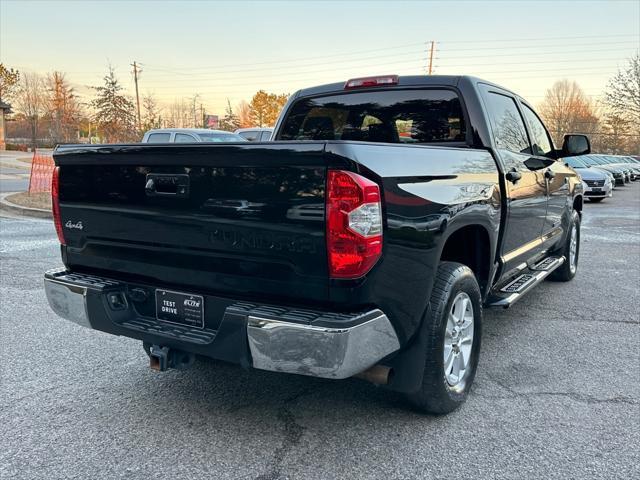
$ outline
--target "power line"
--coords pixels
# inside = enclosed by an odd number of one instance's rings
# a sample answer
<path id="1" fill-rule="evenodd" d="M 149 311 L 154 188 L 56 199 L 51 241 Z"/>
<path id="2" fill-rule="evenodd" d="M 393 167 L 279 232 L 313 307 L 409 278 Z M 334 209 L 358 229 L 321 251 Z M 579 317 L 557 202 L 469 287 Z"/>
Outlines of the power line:
<path id="1" fill-rule="evenodd" d="M 441 50 L 446 51 L 444 52 L 452 51 L 456 52 L 461 51 L 474 51 L 479 49 L 484 50 L 503 50 L 507 48 L 512 49 L 539 49 L 543 48 L 557 46 L 555 45 L 549 45 L 538 44 L 534 45 L 514 46 L 512 45 L 496 47 L 489 47 L 467 48 L 457 49 L 459 48 L 452 49 L 442 48 Z M 570 45 L 562 45 L 566 47 L 571 46 L 571 47 L 586 46 L 609 45 L 637 45 L 637 42 L 630 40 L 629 41 L 615 42 L 607 42 L 585 43 Z"/>
<path id="2" fill-rule="evenodd" d="M 146 84 L 151 88 L 161 87 L 165 85 L 173 86 L 187 83 L 188 85 L 199 86 L 209 84 L 216 84 L 216 86 L 250 86 L 255 85 L 256 81 L 244 82 L 233 81 L 237 77 L 211 77 L 169 80 L 149 78 Z M 259 79 L 261 84 L 276 83 L 284 83 L 288 80 L 294 80 L 298 82 L 302 82 L 318 80 L 314 73 L 320 73 L 326 71 L 306 70 L 291 74 L 283 74 L 248 76 L 241 77 L 246 80 L 254 78 Z M 601 70 L 607 68 L 613 68 L 617 66 L 616 60 L 608 59 L 600 59 L 597 61 L 607 61 L 612 63 L 593 65 L 594 61 L 586 62 L 584 66 L 578 65 L 570 68 L 560 69 L 556 68 L 550 69 L 524 69 L 503 71 L 491 70 L 484 72 L 482 68 L 474 68 L 475 75 L 479 72 L 491 74 L 496 73 L 519 73 L 555 71 L 570 71 L 583 70 L 587 68 Z M 497 64 L 490 65 L 482 62 L 482 64 L 452 65 L 434 65 L 440 72 L 461 67 L 478 67 L 493 68 L 501 66 Z M 512 63 L 503 67 L 507 68 L 511 65 L 538 65 L 542 66 L 559 63 L 572 65 L 569 61 L 559 62 L 528 62 Z M 374 68 L 381 69 L 382 65 L 361 65 L 357 67 L 362 70 Z M 405 62 L 389 62 L 385 66 L 396 63 L 407 64 Z M 412 63 L 406 65 L 410 68 L 414 68 Z M 420 74 L 417 70 L 414 74 Z"/>
<path id="3" fill-rule="evenodd" d="M 518 65 L 549 65 L 560 64 L 567 65 L 584 63 L 594 67 L 594 62 L 607 62 L 606 64 L 602 63 L 596 66 L 603 68 L 614 67 L 620 62 L 624 62 L 626 59 L 614 59 L 609 58 L 573 59 L 539 60 L 531 62 L 508 62 L 508 64 L 504 64 L 505 68 Z M 233 85 L 238 85 L 237 79 L 237 75 L 226 76 L 222 76 L 215 74 L 195 74 L 185 78 L 170 79 L 158 78 L 153 78 L 149 81 L 152 85 L 165 84 L 175 85 L 176 83 L 187 82 L 190 84 L 195 84 L 215 82 L 217 83 L 228 81 Z M 317 69 L 306 69 L 293 73 L 284 73 L 249 75 L 243 75 L 242 78 L 247 79 L 257 78 L 262 80 L 280 78 L 285 80 L 302 76 L 307 76 L 316 73 L 322 73 L 326 72 L 326 68 L 320 65 Z M 395 62 L 386 62 L 382 65 L 377 63 L 375 65 L 368 63 L 353 65 L 349 67 L 362 69 L 367 68 L 374 68 L 378 69 L 385 68 L 390 65 L 404 65 L 411 67 L 415 64 L 409 60 L 402 60 Z M 496 67 L 502 65 L 497 63 L 488 64 L 484 62 L 471 64 L 467 63 L 461 64 L 437 64 L 433 66 L 437 68 L 478 67 L 486 67 L 484 66 Z M 529 70 L 517 70 L 517 72 L 525 72 Z"/>
<path id="4" fill-rule="evenodd" d="M 211 66 L 189 67 L 173 67 L 161 66 L 144 63 L 144 66 L 159 69 L 164 69 L 171 72 L 180 70 L 183 75 L 190 75 L 187 72 L 206 70 L 221 70 L 229 72 L 229 68 L 248 66 L 253 67 L 256 65 L 268 65 L 294 63 L 291 68 L 298 68 L 301 62 L 315 60 L 324 58 L 347 57 L 364 53 L 378 52 L 382 50 L 391 50 L 403 48 L 409 46 L 424 45 L 424 42 L 419 44 L 406 44 L 402 46 L 393 46 L 370 50 L 356 51 L 349 53 L 344 53 L 324 56 L 308 57 L 277 61 L 257 62 L 241 64 L 232 64 Z M 600 45 L 636 44 L 630 40 L 625 42 L 593 42 L 568 45 L 564 43 L 553 45 L 536 45 L 516 46 L 510 45 L 509 48 L 519 49 L 523 49 L 555 47 L 574 47 Z M 467 49 L 438 49 L 446 51 L 471 51 L 480 50 L 503 49 L 506 47 L 502 47 L 490 48 L 482 47 Z M 380 58 L 399 55 L 404 55 L 415 52 L 406 52 L 399 54 L 376 55 L 369 57 L 361 57 L 358 59 L 369 58 Z M 351 62 L 355 60 L 345 58 L 345 60 L 332 61 L 330 64 Z M 433 42 L 439 46 L 444 42 Z M 240 71 L 250 71 L 245 68 Z"/>
<path id="5" fill-rule="evenodd" d="M 284 60 L 274 60 L 262 62 L 255 62 L 239 64 L 218 65 L 214 67 L 207 66 L 197 67 L 175 67 L 184 70 L 198 70 L 214 68 L 220 68 L 224 69 L 230 67 L 250 66 L 259 65 L 271 65 L 285 63 L 296 63 L 302 60 L 313 60 L 317 59 L 341 57 L 357 55 L 361 53 L 369 53 L 404 48 L 414 46 L 424 46 L 424 41 L 419 43 L 413 43 L 365 50 L 355 51 L 349 53 L 345 53 L 308 57 Z"/>
<path id="6" fill-rule="evenodd" d="M 525 38 L 521 37 L 508 39 L 503 38 L 491 40 L 486 39 L 484 40 L 461 40 L 446 41 L 439 42 L 445 44 L 474 43 L 472 44 L 493 42 L 516 41 L 528 41 L 526 42 L 542 40 L 539 36 L 537 37 L 533 37 Z M 621 37 L 633 36 L 639 39 L 640 35 L 640 31 L 635 33 L 620 34 L 600 35 L 574 36 L 546 37 L 544 37 L 544 40 L 555 40 L 578 39 L 584 39 Z"/>
<path id="7" fill-rule="evenodd" d="M 391 57 L 396 58 L 406 56 L 413 56 L 424 53 L 422 49 L 408 52 L 363 57 L 357 59 L 339 60 L 326 63 L 313 62 L 309 63 L 299 63 L 286 67 L 278 67 L 278 70 L 289 69 L 293 69 L 297 70 L 301 67 L 319 65 L 332 66 L 343 63 L 353 64 L 353 62 L 357 62 L 365 60 L 378 60 L 381 58 Z M 160 67 L 144 63 L 143 65 L 149 70 L 168 72 L 168 74 L 176 74 L 190 77 L 196 75 L 217 74 L 218 70 L 223 73 L 232 73 L 259 72 L 265 71 L 265 68 L 253 68 L 238 70 L 232 70 L 221 68 L 216 68 L 212 67 L 212 71 L 206 71 L 201 73 L 180 71 L 166 66 Z"/>
<path id="8" fill-rule="evenodd" d="M 547 57 L 553 55 L 576 53 L 584 53 L 588 54 L 606 52 L 611 52 L 610 48 L 606 49 L 589 49 L 587 52 L 583 49 L 579 50 L 559 51 L 551 51 L 547 50 L 536 53 L 526 53 L 527 57 L 536 56 L 543 56 Z M 438 56 L 434 57 L 436 60 L 443 59 L 449 60 L 454 59 L 481 58 L 510 57 L 519 57 L 524 54 L 520 51 L 519 53 L 499 54 L 494 53 L 486 55 L 481 55 L 473 54 L 475 55 L 453 56 L 440 57 Z"/>

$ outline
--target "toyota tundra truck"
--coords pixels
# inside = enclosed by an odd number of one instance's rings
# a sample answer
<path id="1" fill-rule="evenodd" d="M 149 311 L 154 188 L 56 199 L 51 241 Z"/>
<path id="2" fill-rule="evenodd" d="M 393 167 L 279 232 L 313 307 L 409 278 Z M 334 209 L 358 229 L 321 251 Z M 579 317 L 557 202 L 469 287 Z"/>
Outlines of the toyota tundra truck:
<path id="1" fill-rule="evenodd" d="M 417 410 L 437 414 L 449 413 L 466 399 L 474 379 L 480 354 L 483 308 L 511 306 L 547 277 L 566 282 L 574 277 L 578 264 L 583 193 L 580 178 L 561 158 L 590 153 L 589 139 L 582 135 L 566 135 L 561 149 L 556 149 L 547 130 L 529 103 L 503 87 L 469 76 L 385 76 L 352 80 L 300 90 L 292 96 L 276 123 L 272 141 L 260 143 L 76 145 L 56 147 L 52 188 L 53 210 L 63 267 L 45 273 L 45 292 L 52 310 L 60 316 L 85 327 L 142 341 L 154 369 L 185 368 L 199 357 L 234 363 L 243 367 L 334 379 L 359 377 L 401 393 Z"/>

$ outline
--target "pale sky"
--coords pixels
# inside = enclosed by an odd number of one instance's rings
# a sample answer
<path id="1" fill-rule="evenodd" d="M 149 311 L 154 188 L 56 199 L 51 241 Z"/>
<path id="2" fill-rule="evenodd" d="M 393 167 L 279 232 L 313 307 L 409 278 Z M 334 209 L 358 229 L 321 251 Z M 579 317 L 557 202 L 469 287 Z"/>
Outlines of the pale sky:
<path id="1" fill-rule="evenodd" d="M 471 74 L 502 84 L 537 104 L 555 80 L 565 78 L 577 81 L 589 96 L 599 97 L 608 80 L 640 48 L 640 0 L 618 1 L 536 1 L 453 2 L 349 1 L 300 2 L 288 1 L 220 2 L 208 1 L 36 1 L 0 0 L 0 63 L 26 71 L 62 71 L 86 100 L 93 93 L 86 87 L 100 84 L 110 61 L 127 92 L 134 94 L 131 62 L 141 63 L 140 92 L 153 92 L 162 104 L 199 93 L 208 113 L 223 114 L 227 97 L 234 106 L 241 100 L 249 100 L 258 88 L 277 93 L 292 93 L 299 88 L 373 74 L 426 74 L 430 41 L 435 41 L 434 74 Z"/>

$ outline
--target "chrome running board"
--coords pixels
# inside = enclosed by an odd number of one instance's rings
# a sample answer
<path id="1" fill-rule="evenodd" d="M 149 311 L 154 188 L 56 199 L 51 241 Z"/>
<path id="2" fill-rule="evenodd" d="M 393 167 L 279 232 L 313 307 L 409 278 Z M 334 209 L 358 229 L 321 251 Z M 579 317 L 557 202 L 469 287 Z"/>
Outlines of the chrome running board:
<path id="1" fill-rule="evenodd" d="M 499 307 L 508 308 L 519 300 L 533 288 L 541 282 L 565 262 L 565 256 L 560 257 L 547 257 L 535 265 L 529 268 L 527 272 L 521 274 L 499 289 L 492 295 L 487 303 L 491 307 Z"/>

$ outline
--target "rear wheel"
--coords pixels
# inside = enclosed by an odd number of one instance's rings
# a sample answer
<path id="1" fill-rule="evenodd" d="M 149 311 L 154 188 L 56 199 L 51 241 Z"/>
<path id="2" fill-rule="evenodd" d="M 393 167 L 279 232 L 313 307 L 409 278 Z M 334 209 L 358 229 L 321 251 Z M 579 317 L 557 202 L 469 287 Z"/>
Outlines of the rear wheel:
<path id="1" fill-rule="evenodd" d="M 565 257 L 565 261 L 562 266 L 558 268 L 550 275 L 549 279 L 560 281 L 569 281 L 574 278 L 577 271 L 579 257 L 580 243 L 580 218 L 578 213 L 574 210 L 571 215 L 571 220 L 568 233 L 563 248 L 559 253 Z"/>
<path id="2" fill-rule="evenodd" d="M 474 379 L 479 358 L 482 318 L 482 306 L 480 289 L 473 271 L 464 265 L 452 262 L 442 262 L 439 266 L 430 301 L 430 311 L 425 319 L 427 332 L 427 344 L 424 373 L 420 389 L 416 393 L 407 394 L 407 398 L 412 405 L 421 411 L 436 414 L 443 414 L 453 411 L 465 401 Z"/>

